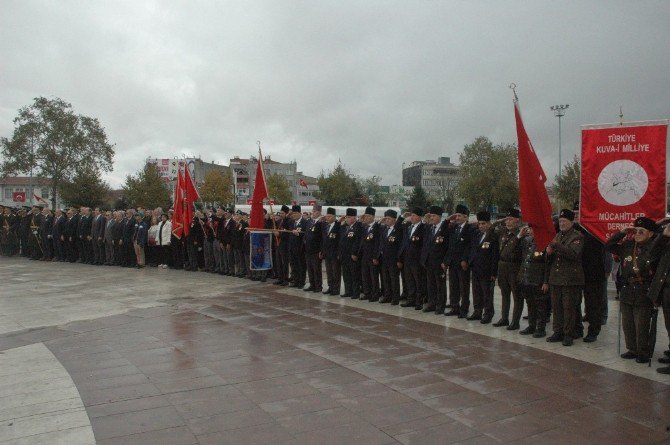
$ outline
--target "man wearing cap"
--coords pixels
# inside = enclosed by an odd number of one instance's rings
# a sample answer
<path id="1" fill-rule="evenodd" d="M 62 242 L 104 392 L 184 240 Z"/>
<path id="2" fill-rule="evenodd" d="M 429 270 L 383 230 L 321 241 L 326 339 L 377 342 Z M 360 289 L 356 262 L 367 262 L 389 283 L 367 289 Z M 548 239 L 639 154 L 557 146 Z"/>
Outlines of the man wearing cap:
<path id="1" fill-rule="evenodd" d="M 277 225 L 277 232 L 274 234 L 278 237 L 277 264 L 277 273 L 278 277 L 274 284 L 278 285 L 287 286 L 289 285 L 289 242 L 292 235 L 288 232 L 278 232 L 281 230 L 289 230 L 292 226 L 292 220 L 287 216 L 290 211 L 287 205 L 282 205 L 279 214 L 279 222 Z"/>
<path id="2" fill-rule="evenodd" d="M 437 314 L 443 314 L 445 309 L 446 301 L 446 286 L 445 273 L 441 266 L 443 258 L 445 257 L 449 244 L 449 220 L 442 220 L 443 208 L 439 206 L 430 206 L 427 213 L 430 225 L 426 226 L 425 246 L 422 251 L 422 262 L 425 266 L 427 290 L 426 297 L 426 302 L 423 307 L 423 312 L 434 312 Z"/>
<path id="3" fill-rule="evenodd" d="M 528 310 L 528 327 L 518 333 L 522 335 L 532 335 L 536 338 L 542 338 L 546 336 L 546 320 L 548 312 L 548 289 L 542 289 L 544 281 L 546 261 L 546 255 L 544 251 L 542 252 L 537 251 L 532 228 L 528 226 L 521 228 L 519 235 L 521 239 L 522 261 L 519 274 L 519 282 L 520 292 L 526 302 Z"/>
<path id="4" fill-rule="evenodd" d="M 650 296 L 649 292 L 658 263 L 657 251 L 653 250 L 654 245 L 653 238 L 658 227 L 654 221 L 646 217 L 637 217 L 633 224 L 633 228 L 627 228 L 609 238 L 605 245 L 606 250 L 621 258 L 621 274 L 624 283 L 620 295 L 620 303 L 621 319 L 627 351 L 620 356 L 625 359 L 634 359 L 639 363 L 649 363 L 651 356 L 651 352 L 649 348 L 649 332 L 653 302 Z M 634 232 L 634 239 L 624 239 L 629 231 Z"/>
<path id="5" fill-rule="evenodd" d="M 20 221 L 19 234 L 21 246 L 21 256 L 26 257 L 30 257 L 30 238 L 32 234 L 30 227 L 31 218 L 30 207 L 25 205 L 19 212 Z"/>
<path id="6" fill-rule="evenodd" d="M 456 206 L 453 222 L 449 228 L 448 248 L 442 263 L 449 272 L 449 302 L 450 310 L 444 313 L 448 316 L 456 315 L 459 318 L 466 318 L 468 315 L 470 303 L 469 293 L 470 289 L 470 277 L 469 258 L 474 229 L 468 222 L 469 210 L 465 205 L 460 204 Z"/>
<path id="7" fill-rule="evenodd" d="M 553 335 L 547 338 L 547 342 L 558 342 L 562 341 L 564 346 L 571 346 L 576 335 L 576 322 L 577 306 L 580 301 L 581 291 L 584 284 L 584 272 L 582 267 L 583 235 L 574 228 L 574 211 L 567 209 L 562 209 L 559 214 L 559 232 L 548 246 L 546 252 L 548 256 L 543 291 L 550 290 L 553 318 Z"/>
<path id="8" fill-rule="evenodd" d="M 341 264 L 345 292 L 341 297 L 349 297 L 353 299 L 358 299 L 360 295 L 361 277 L 361 273 L 360 260 L 359 256 L 361 243 L 364 235 L 364 229 L 360 221 L 357 221 L 357 210 L 353 208 L 347 208 L 346 213 L 346 225 L 341 231 L 341 238 L 339 244 L 339 257 Z"/>
<path id="9" fill-rule="evenodd" d="M 304 291 L 322 292 L 323 288 L 322 281 L 322 262 L 320 254 L 321 250 L 323 223 L 320 219 L 322 206 L 317 204 L 312 207 L 311 217 L 305 221 L 305 225 L 306 231 L 304 235 L 304 245 L 309 285 Z"/>
<path id="10" fill-rule="evenodd" d="M 41 241 L 39 237 L 39 229 L 42 223 L 43 217 L 40 211 L 40 206 L 33 206 L 30 215 L 30 235 L 29 240 L 30 260 L 37 260 L 41 258 L 43 254 L 41 245 Z"/>
<path id="11" fill-rule="evenodd" d="M 393 305 L 398 305 L 400 300 L 400 273 L 401 265 L 399 255 L 403 240 L 404 231 L 403 218 L 398 216 L 395 210 L 389 209 L 384 213 L 383 226 L 381 231 L 380 250 L 380 268 L 381 272 L 383 296 L 380 300 L 380 304 L 389 302 Z"/>
<path id="12" fill-rule="evenodd" d="M 235 276 L 239 278 L 245 277 L 247 273 L 247 266 L 244 259 L 244 236 L 246 232 L 246 228 L 248 225 L 244 219 L 244 212 L 237 210 L 233 217 L 235 224 L 235 229 L 232 234 L 232 238 L 231 242 L 234 258 Z"/>
<path id="13" fill-rule="evenodd" d="M 66 219 L 61 209 L 57 209 L 55 213 L 55 217 L 52 234 L 53 234 L 54 252 L 56 261 L 62 262 L 65 261 L 66 256 L 65 241 L 65 235 Z"/>
<path id="14" fill-rule="evenodd" d="M 666 331 L 670 336 L 670 280 L 668 277 L 670 270 L 670 221 L 666 219 L 659 222 L 663 228 L 662 233 L 653 241 L 652 250 L 652 255 L 659 257 L 658 265 L 649 290 L 649 298 L 656 307 L 661 306 L 663 309 L 663 313 Z M 664 374 L 670 374 L 670 348 L 664 352 L 663 356 L 659 358 L 659 362 L 667 366 L 657 368 L 657 372 Z"/>
<path id="15" fill-rule="evenodd" d="M 292 282 L 289 286 L 302 289 L 305 285 L 306 277 L 306 263 L 303 237 L 306 230 L 306 221 L 302 218 L 301 205 L 293 205 L 290 214 L 290 225 L 286 228 L 292 231 L 289 240 L 289 259 L 291 270 L 291 276 Z"/>
<path id="16" fill-rule="evenodd" d="M 39 233 L 41 238 L 42 254 L 41 261 L 52 261 L 53 257 L 53 230 L 54 218 L 51 210 L 46 206 L 42 211 L 43 218 L 40 226 Z"/>
<path id="17" fill-rule="evenodd" d="M 328 288 L 322 293 L 333 295 L 340 295 L 341 277 L 341 266 L 338 257 L 339 244 L 340 224 L 336 219 L 336 212 L 334 208 L 328 207 L 326 213 L 322 226 L 321 233 L 322 237 L 321 244 L 320 258 L 324 259 L 326 266 L 326 272 Z"/>
<path id="18" fill-rule="evenodd" d="M 509 330 L 519 329 L 519 323 L 523 310 L 524 301 L 518 286 L 518 275 L 522 259 L 521 244 L 519 234 L 519 227 L 521 215 L 520 210 L 512 208 L 508 212 L 506 218 L 496 222 L 494 225 L 505 224 L 499 237 L 498 285 L 501 291 L 502 297 L 502 312 L 500 320 L 492 325 L 497 327 L 507 326 Z M 512 297 L 514 300 L 514 306 L 512 314 L 512 323 L 509 322 L 509 316 L 511 301 Z"/>
<path id="19" fill-rule="evenodd" d="M 499 243 L 495 231 L 491 229 L 491 214 L 486 211 L 479 211 L 476 216 L 479 231 L 474 234 L 471 245 L 469 263 L 472 274 L 472 286 L 474 313 L 466 319 L 471 320 L 480 320 L 481 324 L 486 324 L 490 323 L 494 315 L 493 296 L 495 280 L 496 281 L 499 256 Z"/>
<path id="20" fill-rule="evenodd" d="M 409 217 L 409 223 L 403 236 L 403 243 L 400 254 L 400 262 L 405 271 L 405 276 L 407 287 L 407 301 L 401 304 L 401 307 L 413 307 L 417 310 L 422 310 L 426 292 L 426 279 L 424 267 L 420 264 L 426 233 L 426 226 L 422 221 L 424 214 L 423 208 L 416 207 L 411 210 Z"/>
<path id="21" fill-rule="evenodd" d="M 381 235 L 381 225 L 373 220 L 377 211 L 371 207 L 367 207 L 364 214 L 361 219 L 364 229 L 364 236 L 361 245 L 360 257 L 362 280 L 363 297 L 361 299 L 375 302 L 379 300 L 380 296 L 380 286 L 379 281 L 380 277 L 379 270 L 379 262 L 380 254 L 379 250 Z"/>

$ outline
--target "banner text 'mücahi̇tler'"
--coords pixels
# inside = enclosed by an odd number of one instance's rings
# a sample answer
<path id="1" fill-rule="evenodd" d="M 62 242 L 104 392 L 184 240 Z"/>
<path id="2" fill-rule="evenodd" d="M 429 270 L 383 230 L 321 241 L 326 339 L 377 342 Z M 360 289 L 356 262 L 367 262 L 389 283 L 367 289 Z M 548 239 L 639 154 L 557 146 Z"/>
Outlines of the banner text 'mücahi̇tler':
<path id="1" fill-rule="evenodd" d="M 664 217 L 666 210 L 666 152 L 667 122 L 660 124 L 642 124 L 627 126 L 612 126 L 582 129 L 581 186 L 580 204 L 579 211 L 581 224 L 592 234 L 603 241 L 616 232 L 630 226 L 633 220 L 642 215 L 656 220 Z"/>

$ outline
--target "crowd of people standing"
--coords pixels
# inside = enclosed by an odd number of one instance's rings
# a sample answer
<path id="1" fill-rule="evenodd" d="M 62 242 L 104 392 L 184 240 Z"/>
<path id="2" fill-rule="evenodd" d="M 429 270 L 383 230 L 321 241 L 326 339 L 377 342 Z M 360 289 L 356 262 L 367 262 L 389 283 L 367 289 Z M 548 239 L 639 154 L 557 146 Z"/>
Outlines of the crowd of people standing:
<path id="1" fill-rule="evenodd" d="M 106 211 L 84 207 L 53 211 L 36 206 L 18 209 L 4 208 L 0 218 L 0 253 L 5 256 L 20 255 L 36 260 L 141 268 L 148 266 L 206 272 L 266 282 L 270 277 L 275 285 L 296 287 L 307 291 L 400 306 L 475 321 L 569 346 L 582 337 L 584 342 L 595 342 L 607 317 L 607 281 L 615 257 L 618 261 L 618 292 L 626 350 L 622 357 L 646 364 L 652 359 L 650 325 L 654 307 L 662 307 L 666 326 L 670 334 L 670 226 L 667 221 L 656 222 L 642 216 L 603 244 L 578 224 L 578 210 L 562 209 L 556 221 L 556 236 L 545 250 L 536 249 L 532 226 L 523 225 L 520 210 L 512 209 L 495 222 L 487 211 L 476 212 L 476 222 L 471 222 L 469 208 L 459 204 L 453 214 L 445 218 L 442 207 L 413 208 L 400 215 L 392 209 L 377 217 L 374 207 L 367 207 L 361 216 L 353 207 L 338 217 L 334 208 L 313 207 L 311 212 L 302 212 L 300 206 L 284 206 L 274 214 L 264 213 L 264 230 L 272 234 L 273 258 L 271 270 L 251 270 L 248 214 L 224 208 L 196 210 L 185 237 L 173 234 L 172 211 L 137 209 Z M 502 295 L 501 314 L 495 322 L 493 298 L 496 282 Z M 528 326 L 521 330 L 524 304 L 527 309 Z M 670 365 L 670 350 L 665 351 L 659 362 Z M 670 374 L 670 366 L 658 368 L 661 373 Z M 551 335 L 547 336 L 547 325 L 551 319 Z"/>

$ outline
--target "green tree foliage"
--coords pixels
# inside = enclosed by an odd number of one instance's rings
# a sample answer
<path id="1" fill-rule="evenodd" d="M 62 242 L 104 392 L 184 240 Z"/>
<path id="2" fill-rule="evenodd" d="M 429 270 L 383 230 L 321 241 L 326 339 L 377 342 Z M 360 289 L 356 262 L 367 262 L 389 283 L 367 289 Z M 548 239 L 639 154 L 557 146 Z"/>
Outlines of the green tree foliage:
<path id="1" fill-rule="evenodd" d="M 137 207 L 139 206 L 151 209 L 158 207 L 168 208 L 171 204 L 170 193 L 163 182 L 155 165 L 148 162 L 140 172 L 133 176 L 127 175 L 125 183 L 122 187 L 124 195 L 124 199 L 130 207 Z"/>
<path id="2" fill-rule="evenodd" d="M 518 205 L 518 164 L 517 149 L 515 145 L 505 144 L 494 145 L 488 138 L 482 136 L 477 138 L 473 143 L 465 146 L 460 156 L 460 162 L 461 178 L 457 192 L 472 209 L 487 208 L 495 205 L 503 209 Z"/>
<path id="3" fill-rule="evenodd" d="M 372 176 L 372 177 L 364 179 L 361 184 L 363 195 L 367 197 L 369 205 L 376 206 L 386 206 L 389 198 L 389 194 L 384 192 L 380 184 L 382 179 L 381 177 L 377 176 Z"/>
<path id="4" fill-rule="evenodd" d="M 272 173 L 266 177 L 266 185 L 269 197 L 277 203 L 280 204 L 291 204 L 293 195 L 288 180 L 282 175 L 276 173 Z"/>
<path id="5" fill-rule="evenodd" d="M 232 189 L 232 178 L 231 174 L 225 174 L 219 170 L 211 170 L 204 176 L 204 183 L 200 190 L 199 190 L 202 200 L 207 203 L 212 203 L 220 205 L 230 205 L 234 200 Z"/>
<path id="6" fill-rule="evenodd" d="M 62 183 L 60 189 L 61 197 L 64 203 L 73 206 L 100 207 L 104 205 L 110 190 L 109 186 L 102 180 L 97 172 L 87 172 L 81 171 L 76 173 L 72 180 L 68 180 Z"/>
<path id="7" fill-rule="evenodd" d="M 419 207 L 425 211 L 426 211 L 428 206 L 432 205 L 432 200 L 421 186 L 416 186 L 410 197 L 407 201 L 407 206 L 410 210 L 415 207 Z"/>
<path id="8" fill-rule="evenodd" d="M 323 172 L 318 177 L 319 192 L 317 197 L 329 205 L 366 205 L 368 201 L 363 195 L 360 183 L 356 177 L 344 168 L 339 161 L 335 168 L 327 174 Z"/>
<path id="9" fill-rule="evenodd" d="M 111 171 L 114 152 L 113 145 L 108 142 L 104 129 L 96 118 L 75 114 L 70 104 L 58 98 L 50 99 L 37 97 L 32 105 L 20 109 L 17 116 L 14 120 L 15 128 L 11 139 L 3 137 L 0 141 L 3 159 L 0 169 L 3 176 L 10 175 L 24 174 L 31 171 L 39 177 L 52 178 L 52 203 L 57 201 L 57 193 L 65 182 L 73 180 L 77 172 L 88 172 Z"/>
<path id="10" fill-rule="evenodd" d="M 580 186 L 581 164 L 579 158 L 575 155 L 572 161 L 569 162 L 563 167 L 561 176 L 556 176 L 555 181 L 555 189 L 559 208 L 572 208 L 574 202 L 579 200 L 580 192 Z"/>

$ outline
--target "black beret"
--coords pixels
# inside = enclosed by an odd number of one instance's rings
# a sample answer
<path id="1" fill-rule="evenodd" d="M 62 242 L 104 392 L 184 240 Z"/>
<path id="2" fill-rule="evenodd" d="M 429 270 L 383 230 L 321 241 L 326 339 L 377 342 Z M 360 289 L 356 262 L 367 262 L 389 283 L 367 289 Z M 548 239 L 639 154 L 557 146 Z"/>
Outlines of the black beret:
<path id="1" fill-rule="evenodd" d="M 491 220 L 491 214 L 487 211 L 481 211 L 476 214 L 477 221 L 486 221 L 490 222 Z"/>
<path id="2" fill-rule="evenodd" d="M 562 209 L 559 214 L 559 218 L 564 218 L 570 220 L 570 221 L 574 221 L 575 215 L 574 211 L 567 209 Z"/>
<path id="3" fill-rule="evenodd" d="M 357 210 L 354 208 L 347 208 L 346 211 L 346 216 L 357 216 Z"/>
<path id="4" fill-rule="evenodd" d="M 441 216 L 444 212 L 443 208 L 439 206 L 430 206 L 427 213 L 439 215 Z"/>
<path id="5" fill-rule="evenodd" d="M 397 213 L 395 210 L 389 209 L 385 211 L 384 216 L 386 217 L 397 218 Z"/>
<path id="6" fill-rule="evenodd" d="M 376 212 L 376 209 L 372 207 L 366 207 L 364 214 L 368 215 L 375 216 Z"/>
<path id="7" fill-rule="evenodd" d="M 301 206 L 299 205 L 293 205 L 291 209 L 294 212 L 301 212 Z"/>
<path id="8" fill-rule="evenodd" d="M 424 212 L 422 208 L 418 207 L 415 207 L 411 209 L 411 213 L 415 214 L 418 216 L 424 216 Z"/>
<path id="9" fill-rule="evenodd" d="M 290 210 L 288 206 L 284 205 L 282 205 L 281 210 L 281 212 L 288 213 Z"/>
<path id="10" fill-rule="evenodd" d="M 334 208 L 330 207 L 329 208 L 328 206 L 326 214 L 327 213 L 329 215 L 336 215 L 336 210 Z"/>
<path id="11" fill-rule="evenodd" d="M 507 215 L 508 217 L 521 218 L 521 213 L 519 209 L 514 208 L 510 208 Z"/>
<path id="12" fill-rule="evenodd" d="M 658 228 L 657 224 L 651 219 L 646 217 L 640 217 L 636 218 L 633 225 L 636 227 L 643 228 L 648 230 L 652 232 L 655 232 Z"/>
<path id="13" fill-rule="evenodd" d="M 469 215 L 469 210 L 466 205 L 461 204 L 459 204 L 456 206 L 455 213 L 457 213 L 465 215 Z"/>

